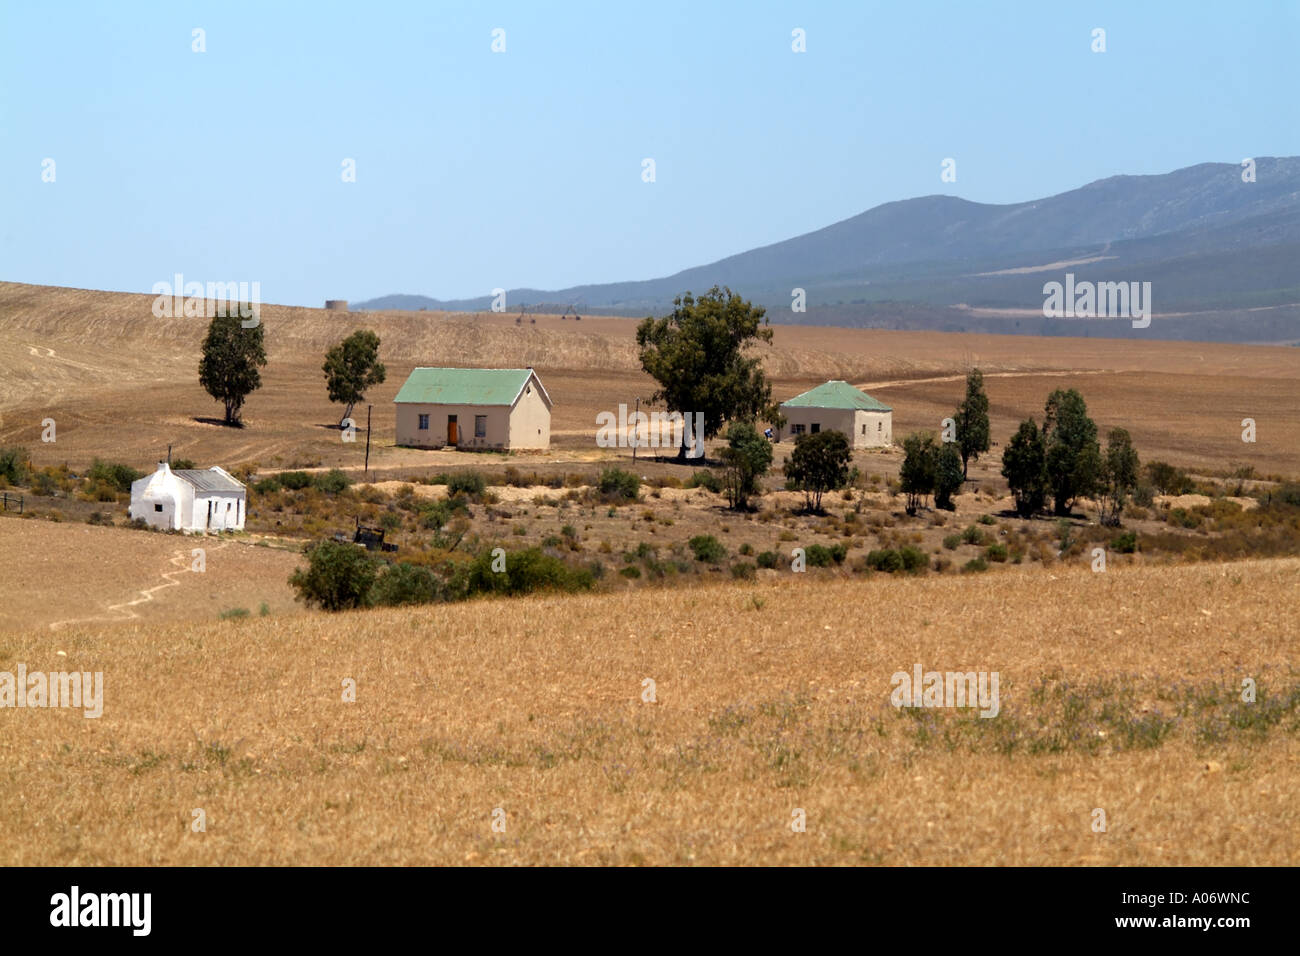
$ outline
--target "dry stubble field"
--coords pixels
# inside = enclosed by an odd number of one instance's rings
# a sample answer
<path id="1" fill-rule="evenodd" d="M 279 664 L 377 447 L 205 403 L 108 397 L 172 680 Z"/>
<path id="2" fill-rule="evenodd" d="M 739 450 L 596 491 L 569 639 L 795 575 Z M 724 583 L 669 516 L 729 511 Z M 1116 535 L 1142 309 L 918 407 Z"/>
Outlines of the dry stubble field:
<path id="1" fill-rule="evenodd" d="M 1 864 L 49 864 L 873 863 L 892 864 L 1294 864 L 1300 857 L 1295 596 L 1300 560 L 1209 566 L 1012 572 L 980 578 L 767 583 L 351 613 L 168 626 L 142 623 L 9 633 L 0 638 L 0 663 L 105 673 L 105 714 L 96 720 L 65 711 L 7 711 L 0 749 Z M 888 705 L 892 673 L 929 668 L 999 671 L 1001 713 L 993 721 L 944 711 L 897 711 Z M 1236 689 L 1244 675 L 1258 680 L 1261 708 L 1243 719 Z M 342 702 L 343 679 L 356 679 L 356 703 Z M 790 829 L 796 808 L 807 813 L 806 833 Z M 646 677 L 656 681 L 656 703 L 641 700 Z M 190 830 L 195 808 L 206 813 L 206 832 Z M 490 829 L 495 809 L 505 811 L 505 833 Z M 1098 807 L 1106 812 L 1107 832 L 1092 829 Z"/>

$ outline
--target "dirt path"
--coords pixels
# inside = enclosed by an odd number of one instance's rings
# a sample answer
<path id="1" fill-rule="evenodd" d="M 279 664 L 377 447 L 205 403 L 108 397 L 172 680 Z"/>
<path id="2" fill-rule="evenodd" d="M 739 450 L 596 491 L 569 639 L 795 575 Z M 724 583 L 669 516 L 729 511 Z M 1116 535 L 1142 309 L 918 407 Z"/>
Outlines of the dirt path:
<path id="1" fill-rule="evenodd" d="M 160 572 L 165 583 L 137 592 L 140 596 L 135 599 L 107 606 L 106 610 L 110 612 L 109 616 L 102 615 L 60 620 L 49 624 L 50 630 L 57 630 L 64 625 L 97 621 L 108 621 L 112 622 L 128 620 L 141 617 L 132 609 L 137 605 L 154 601 L 155 593 L 170 587 L 180 586 L 182 582 L 175 576 L 193 572 L 191 549 L 178 549 L 168 561 L 180 570 Z M 230 541 L 224 541 L 211 551 L 219 551 L 229 546 Z M 208 553 L 205 547 L 204 562 Z"/>

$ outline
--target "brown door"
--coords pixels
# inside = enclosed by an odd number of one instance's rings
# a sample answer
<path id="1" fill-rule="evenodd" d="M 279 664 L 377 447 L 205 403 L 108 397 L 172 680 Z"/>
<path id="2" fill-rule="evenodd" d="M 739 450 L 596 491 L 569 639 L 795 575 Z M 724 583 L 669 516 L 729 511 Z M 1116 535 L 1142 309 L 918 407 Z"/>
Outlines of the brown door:
<path id="1" fill-rule="evenodd" d="M 458 444 L 458 427 L 456 415 L 448 415 L 448 444 L 454 446 Z"/>

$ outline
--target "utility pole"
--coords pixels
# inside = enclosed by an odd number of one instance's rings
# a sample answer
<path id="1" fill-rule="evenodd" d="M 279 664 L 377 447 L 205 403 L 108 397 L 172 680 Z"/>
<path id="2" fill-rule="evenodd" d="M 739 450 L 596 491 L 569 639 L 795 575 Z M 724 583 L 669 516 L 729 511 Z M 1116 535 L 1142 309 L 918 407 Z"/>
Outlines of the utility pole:
<path id="1" fill-rule="evenodd" d="M 635 410 L 633 421 L 633 440 L 632 444 L 633 452 L 633 461 L 636 462 L 639 443 L 639 407 L 640 399 L 638 395 L 636 399 Z"/>
<path id="2" fill-rule="evenodd" d="M 371 412 L 374 405 L 368 405 L 367 410 L 367 434 L 365 458 L 365 480 L 369 482 L 368 465 L 370 451 L 371 429 Z"/>

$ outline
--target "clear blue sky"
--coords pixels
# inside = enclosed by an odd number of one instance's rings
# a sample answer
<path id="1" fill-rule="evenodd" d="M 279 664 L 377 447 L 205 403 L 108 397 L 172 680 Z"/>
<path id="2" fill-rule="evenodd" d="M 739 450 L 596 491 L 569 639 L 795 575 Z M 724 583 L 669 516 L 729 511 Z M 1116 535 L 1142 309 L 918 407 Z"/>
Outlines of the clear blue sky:
<path id="1" fill-rule="evenodd" d="M 542 287 L 656 277 L 828 225 L 884 202 L 943 191 L 986 203 L 1048 196 L 1117 173 L 1161 173 L 1199 162 L 1300 154 L 1300 2 L 1218 2 L 828 3 L 536 3 L 24 2 L 0 0 L 0 280 L 143 292 L 180 271 L 189 281 L 261 281 L 262 301 L 306 305 L 399 292 L 448 298 L 486 295 L 494 287 Z M 1094 27 L 1106 29 L 1107 53 L 1090 51 Z M 957 182 L 939 181 L 945 157 L 957 160 Z M 806 30 L 807 53 L 791 52 L 791 30 Z M 356 159 L 357 182 L 341 182 L 343 159 Z M 491 31 L 506 30 L 506 53 L 493 54 Z M 191 52 L 195 27 L 206 30 L 206 53 Z M 657 182 L 641 181 L 645 157 L 656 160 Z M 55 159 L 55 183 L 40 181 L 45 158 Z"/>

